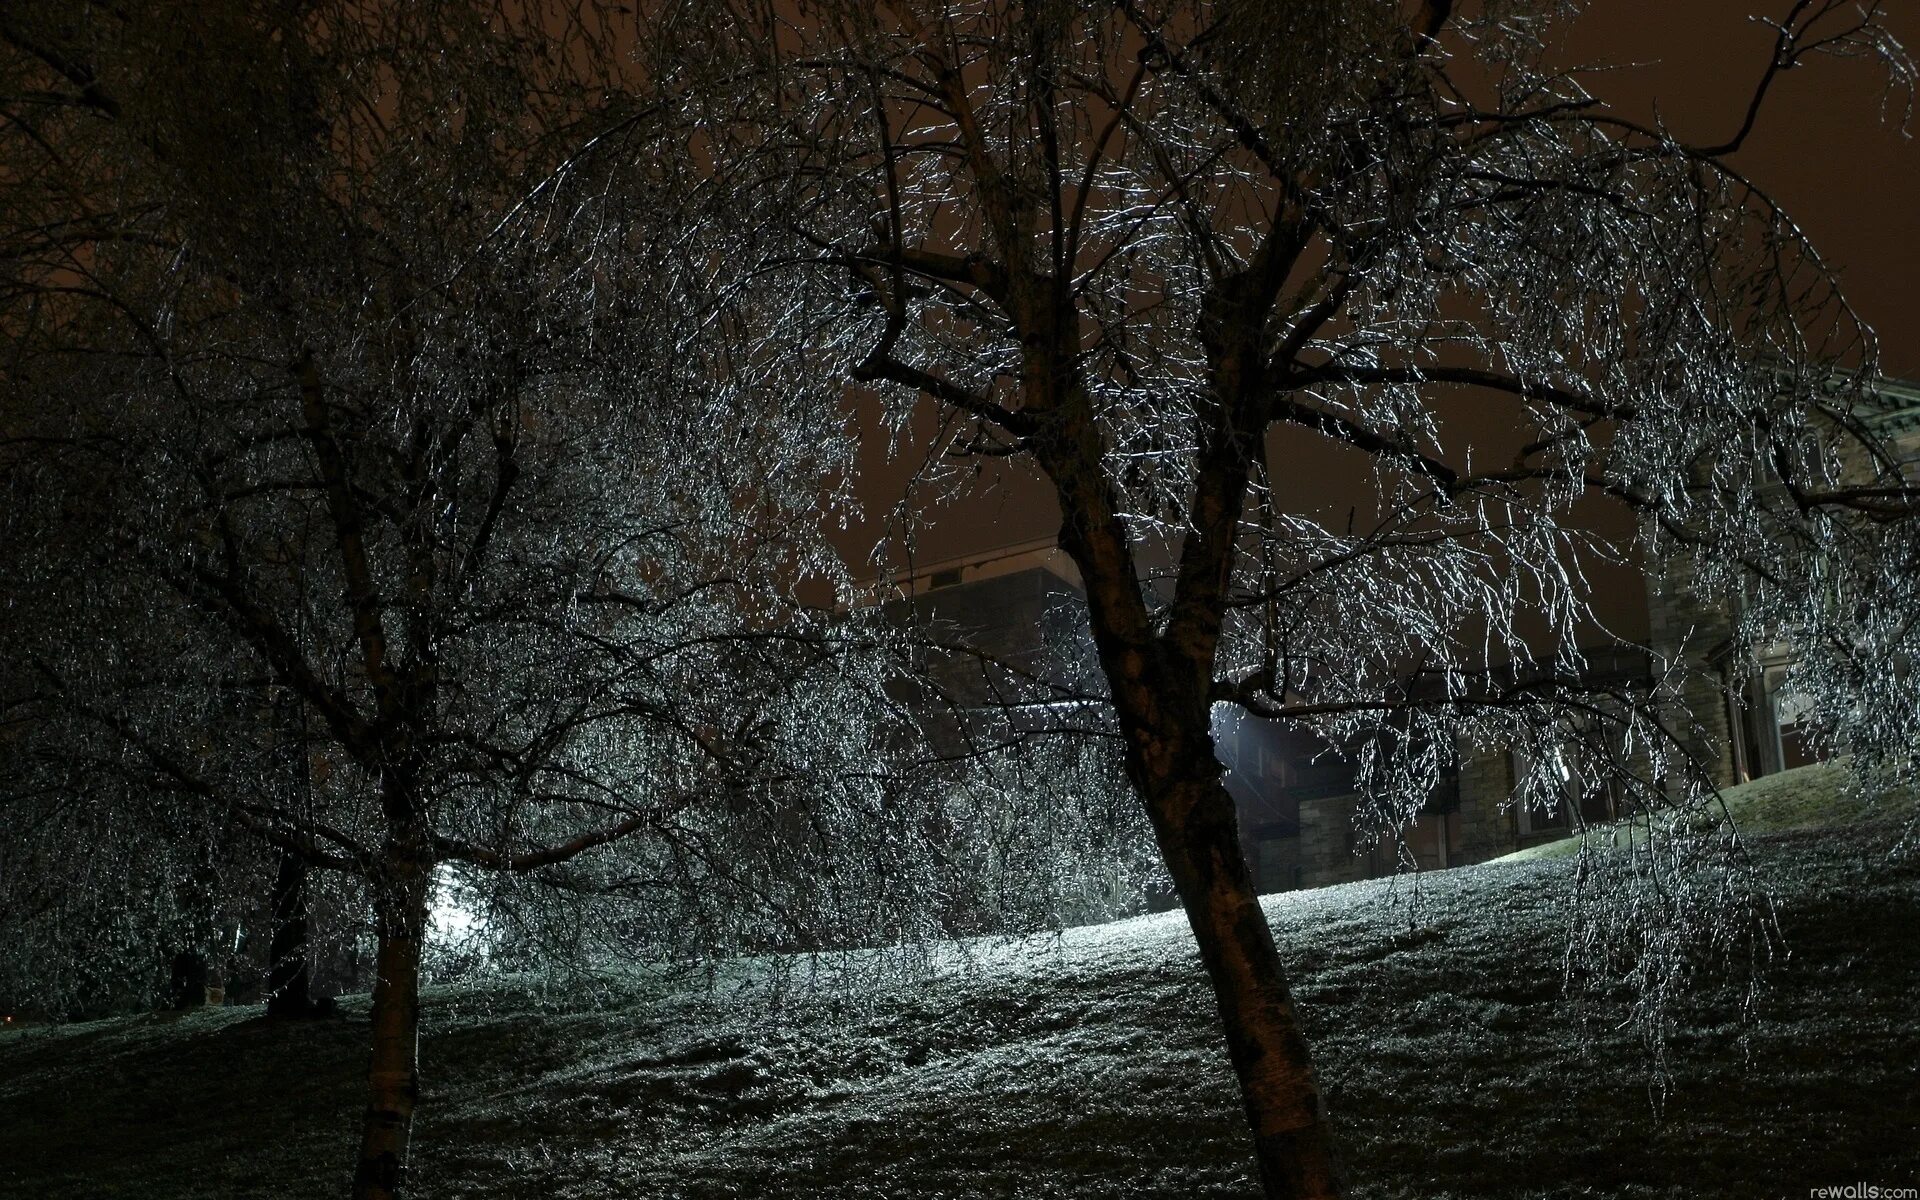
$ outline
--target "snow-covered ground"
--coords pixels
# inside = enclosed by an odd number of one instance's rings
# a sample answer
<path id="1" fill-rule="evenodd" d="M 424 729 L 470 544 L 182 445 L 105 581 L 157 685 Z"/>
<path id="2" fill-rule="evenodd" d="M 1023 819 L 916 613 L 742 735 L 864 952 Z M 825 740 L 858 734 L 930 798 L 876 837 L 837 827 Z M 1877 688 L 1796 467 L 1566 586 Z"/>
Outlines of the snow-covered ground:
<path id="1" fill-rule="evenodd" d="M 422 1056 L 425 1096 L 416 1129 L 415 1180 L 419 1197 L 814 1197 L 1251 1197 L 1241 1123 L 1213 1030 L 1210 998 L 1179 916 L 1162 915 L 1023 941 L 942 949 L 927 971 L 808 979 L 734 963 L 711 982 L 643 975 L 564 983 L 515 978 L 430 991 Z M 1498 864 L 1426 877 L 1411 913 L 1408 884 L 1367 883 L 1271 898 L 1269 906 L 1320 1061 L 1359 1197 L 1801 1197 L 1824 1185 L 1920 1186 L 1920 862 L 1887 859 L 1888 829 L 1783 834 L 1758 844 L 1792 949 L 1750 1023 L 1737 1021 L 1738 986 L 1717 984 L 1689 1003 L 1673 1042 L 1673 1090 L 1656 1116 L 1641 1044 L 1604 1002 L 1569 999 L 1561 989 L 1568 862 Z M 0 1035 L 0 1195 L 30 1197 L 342 1196 L 361 1094 L 366 1008 L 359 997 L 338 1021 L 280 1027 L 243 1008 Z"/>

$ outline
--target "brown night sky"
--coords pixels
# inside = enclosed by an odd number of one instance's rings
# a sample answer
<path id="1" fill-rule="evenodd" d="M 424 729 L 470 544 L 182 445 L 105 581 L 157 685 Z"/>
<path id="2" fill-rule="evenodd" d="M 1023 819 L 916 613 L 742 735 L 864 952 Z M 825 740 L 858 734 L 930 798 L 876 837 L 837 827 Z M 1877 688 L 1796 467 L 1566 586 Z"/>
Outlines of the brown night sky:
<path id="1" fill-rule="evenodd" d="M 1886 92 L 1886 73 L 1872 62 L 1821 60 L 1779 78 L 1757 128 L 1732 162 L 1782 203 L 1839 273 L 1857 310 L 1881 335 L 1885 370 L 1896 376 L 1920 379 L 1920 240 L 1912 205 L 1920 184 L 1920 138 L 1909 138 L 1898 128 L 1906 97 Z M 1601 0 L 1564 30 L 1560 60 L 1567 65 L 1613 64 L 1617 69 L 1590 79 L 1589 87 L 1630 115 L 1649 120 L 1656 113 L 1681 136 L 1694 141 L 1722 140 L 1733 132 L 1769 52 L 1772 33 L 1747 15 L 1784 13 L 1787 0 Z M 917 557 L 920 563 L 975 553 L 1054 534 L 1059 518 L 1044 484 L 992 463 L 964 500 L 925 509 Z M 862 488 L 869 519 L 846 534 L 841 544 L 858 559 L 879 533 L 878 519 L 901 496 L 914 462 L 863 455 Z M 1291 498 L 1311 509 L 1351 491 L 1349 466 L 1323 451 L 1290 463 Z M 1639 579 L 1625 572 L 1602 587 L 1628 599 L 1613 619 L 1620 634 L 1644 636 Z M 1920 54 L 1920 5 L 1895 0 L 1889 23 L 1905 44 Z M 1617 515 L 1599 524 L 1626 527 Z"/>

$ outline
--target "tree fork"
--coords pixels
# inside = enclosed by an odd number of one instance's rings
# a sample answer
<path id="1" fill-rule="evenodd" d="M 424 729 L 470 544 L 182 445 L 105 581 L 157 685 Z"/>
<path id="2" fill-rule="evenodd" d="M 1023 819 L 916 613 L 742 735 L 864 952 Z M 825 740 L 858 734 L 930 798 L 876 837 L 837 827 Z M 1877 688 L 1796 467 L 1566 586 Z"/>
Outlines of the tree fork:
<path id="1" fill-rule="evenodd" d="M 1088 597 L 1091 631 L 1120 716 L 1130 780 L 1148 813 L 1162 858 L 1183 905 L 1214 994 L 1252 1133 L 1263 1194 L 1271 1200 L 1332 1200 L 1343 1194 L 1344 1183 L 1307 1041 L 1298 1023 L 1287 979 L 1240 844 L 1235 803 L 1222 784 L 1212 741 L 1208 690 L 1193 685 L 1211 674 L 1181 659 L 1194 648 L 1171 645 L 1148 632 L 1130 557 L 1100 490 L 1073 487 L 1089 477 L 1070 462 L 1043 463 L 1053 477 L 1067 519 L 1060 542 L 1081 570 Z"/>

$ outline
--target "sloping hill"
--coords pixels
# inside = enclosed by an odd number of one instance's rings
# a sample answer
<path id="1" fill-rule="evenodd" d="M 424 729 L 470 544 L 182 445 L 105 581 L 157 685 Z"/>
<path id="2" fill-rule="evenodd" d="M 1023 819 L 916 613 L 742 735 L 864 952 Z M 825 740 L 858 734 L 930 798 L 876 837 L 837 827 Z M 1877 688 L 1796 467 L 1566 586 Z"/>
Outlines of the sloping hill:
<path id="1" fill-rule="evenodd" d="M 1851 787 L 1848 771 L 1840 763 L 1822 763 L 1792 769 L 1726 789 L 1720 796 L 1726 813 L 1743 837 L 1824 828 L 1850 828 L 1865 825 L 1911 822 L 1920 803 L 1920 795 L 1905 793 L 1869 796 Z M 1579 850 L 1579 837 L 1531 846 L 1494 861 L 1507 862 L 1573 857 Z M 1587 833 L 1591 844 L 1607 847 L 1638 836 L 1638 830 L 1625 821 L 1617 826 L 1596 826 Z"/>
<path id="2" fill-rule="evenodd" d="M 1214 1043 L 1210 998 L 1178 916 L 1166 915 L 947 954 L 930 977 L 859 988 L 842 981 L 774 997 L 753 965 L 732 966 L 715 987 L 655 977 L 599 982 L 589 994 L 517 979 L 432 991 L 422 1058 L 426 1093 L 417 1131 L 416 1194 L 425 1197 L 814 1197 L 1250 1197 L 1235 1095 Z M 1742 1037 L 1734 982 L 1709 987 L 1687 1008 L 1673 1043 L 1674 1089 L 1660 1118 L 1650 1104 L 1646 1057 L 1612 1008 L 1568 1000 L 1561 987 L 1566 862 L 1491 865 L 1426 877 L 1410 923 L 1407 884 L 1368 883 L 1271 898 L 1270 915 L 1291 964 L 1361 1198 L 1806 1197 L 1810 1188 L 1859 1182 L 1920 1187 L 1920 864 L 1887 860 L 1890 834 L 1870 828 L 1761 837 L 1756 850 L 1777 891 L 1782 929 L 1793 948 Z M 245 1008 L 0 1035 L 0 1195 L 24 1197 L 340 1197 L 353 1138 L 366 1031 L 363 997 L 340 1020 L 282 1029 Z"/>

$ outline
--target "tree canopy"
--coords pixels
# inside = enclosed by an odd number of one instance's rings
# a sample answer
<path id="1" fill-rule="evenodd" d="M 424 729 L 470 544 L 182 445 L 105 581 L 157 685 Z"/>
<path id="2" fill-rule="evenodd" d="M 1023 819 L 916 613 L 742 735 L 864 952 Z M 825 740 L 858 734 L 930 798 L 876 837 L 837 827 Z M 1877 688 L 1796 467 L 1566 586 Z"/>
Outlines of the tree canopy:
<path id="1" fill-rule="evenodd" d="M 848 574 L 823 537 L 849 462 L 838 387 L 820 380 L 801 333 L 759 328 L 758 296 L 702 293 L 661 263 L 712 264 L 713 239 L 661 218 L 657 183 L 632 153 L 651 113 L 607 13 L 580 15 L 567 5 L 239 4 L 172 12 L 24 4 L 0 16 L 0 224 L 5 407 L 0 413 L 8 726 L 0 922 L 20 928 L 0 977 L 57 993 L 147 965 L 172 939 L 205 946 L 265 900 L 275 860 L 329 873 L 340 938 L 376 941 L 373 1082 L 355 1194 L 389 1196 L 401 1189 L 416 1085 L 418 989 L 430 902 L 451 881 L 479 893 L 542 953 L 589 920 L 598 950 L 664 955 L 858 946 L 1051 919 L 1078 901 L 1052 862 L 1014 863 L 989 878 L 963 846 L 1017 843 L 987 779 L 961 789 L 903 769 L 935 758 L 889 683 L 901 672 L 895 634 L 865 615 L 833 609 Z M 1009 763 L 1010 795 L 1033 776 Z"/>
<path id="2" fill-rule="evenodd" d="M 1712 800 L 1672 674 L 1626 689 L 1583 670 L 1611 642 L 1587 568 L 1605 558 L 1685 562 L 1693 587 L 1736 612 L 1733 661 L 1787 636 L 1813 720 L 1867 770 L 1914 780 L 1917 492 L 1870 423 L 1877 348 L 1801 230 L 1733 164 L 1783 72 L 1817 54 L 1875 59 L 1904 90 L 1914 71 L 1871 4 L 1792 0 L 1727 136 L 1692 144 L 1608 106 L 1601 79 L 1555 65 L 1560 2 L 826 0 L 432 5 L 346 1 L 147 12 L 29 3 L 2 15 L 0 237 L 9 396 L 47 401 L 1 418 L 20 511 L 69 530 L 21 557 L 17 587 L 50 596 L 46 687 L 3 697 L 10 719 L 65 694 L 64 722 L 112 733 L 117 756 L 281 850 L 363 881 L 381 942 L 373 1085 L 357 1195 L 393 1195 L 405 1160 L 422 919 L 436 864 L 589 888 L 686 880 L 779 914 L 854 837 L 915 864 L 899 774 L 857 769 L 912 736 L 881 637 L 809 609 L 793 591 L 807 577 L 848 584 L 818 535 L 851 459 L 840 408 L 851 388 L 936 420 L 936 463 L 1011 458 L 1049 482 L 1084 590 L 1101 681 L 1070 705 L 1100 705 L 1208 968 L 1269 1196 L 1338 1195 L 1332 1132 L 1285 976 L 1252 885 L 1212 737 L 1222 704 L 1357 749 L 1365 811 L 1379 831 L 1404 827 L 1462 745 L 1518 753 L 1521 793 L 1561 787 L 1569 746 L 1653 809 Z M 1675 979 L 1659 939 L 1751 896 L 1694 874 L 1698 853 L 1654 842 L 1630 857 L 1615 934 L 1656 993 Z M 248 793 L 284 732 L 282 709 L 299 713 L 314 800 L 298 809 Z M 1343 464 L 1358 502 L 1289 509 L 1274 485 L 1308 455 Z M 1593 504 L 1619 507 L 1642 534 L 1633 546 L 1602 538 L 1579 514 Z"/>
<path id="3" fill-rule="evenodd" d="M 876 388 L 903 412 L 934 411 L 951 456 L 1020 459 L 1049 481 L 1063 517 L 1059 540 L 1085 579 L 1092 632 L 1133 778 L 1213 979 L 1269 1196 L 1334 1196 L 1340 1187 L 1318 1086 L 1249 877 L 1211 739 L 1212 709 L 1225 704 L 1356 748 L 1369 824 L 1390 834 L 1409 823 L 1460 746 L 1517 752 L 1520 796 L 1563 789 L 1568 747 L 1580 746 L 1590 780 L 1630 788 L 1640 811 L 1712 800 L 1673 667 L 1648 688 L 1625 689 L 1585 671 L 1589 649 L 1622 641 L 1599 620 L 1588 566 L 1603 559 L 1685 560 L 1699 592 L 1739 612 L 1733 660 L 1786 633 L 1802 651 L 1794 677 L 1827 737 L 1867 766 L 1911 773 L 1916 692 L 1898 665 L 1913 652 L 1916 490 L 1864 418 L 1877 368 L 1875 343 L 1802 233 L 1762 187 L 1732 165 L 1783 72 L 1822 54 L 1876 60 L 1901 94 L 1914 71 L 1873 4 L 1788 3 L 1735 126 L 1718 142 L 1690 143 L 1608 105 L 1603 78 L 1556 66 L 1552 41 L 1575 7 L 1557 3 L 838 3 L 648 7 L 638 16 L 640 57 L 677 134 L 687 218 L 738 237 L 724 288 L 792 280 L 782 327 L 807 330 L 849 383 Z M 1651 964 L 1663 936 L 1696 934 L 1698 910 L 1738 907 L 1720 883 L 1691 884 L 1684 845 L 1632 856 L 1628 885 L 1659 896 L 1608 927 Z M 1308 456 L 1343 463 L 1359 500 L 1303 510 L 1274 502 L 1274 481 Z M 1595 504 L 1624 508 L 1639 543 L 1603 539 L 1579 513 Z"/>

